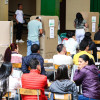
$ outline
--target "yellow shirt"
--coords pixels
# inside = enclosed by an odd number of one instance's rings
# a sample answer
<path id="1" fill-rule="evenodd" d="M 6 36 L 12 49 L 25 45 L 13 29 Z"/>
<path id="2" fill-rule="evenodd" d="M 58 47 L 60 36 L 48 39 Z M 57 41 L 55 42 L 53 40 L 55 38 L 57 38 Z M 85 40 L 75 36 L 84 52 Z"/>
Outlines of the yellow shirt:
<path id="1" fill-rule="evenodd" d="M 78 65 L 78 61 L 79 57 L 80 56 L 84 54 L 86 54 L 87 55 L 95 61 L 93 55 L 92 55 L 85 51 L 80 51 L 80 52 L 75 55 L 74 55 L 73 59 L 73 63 L 76 65 Z"/>

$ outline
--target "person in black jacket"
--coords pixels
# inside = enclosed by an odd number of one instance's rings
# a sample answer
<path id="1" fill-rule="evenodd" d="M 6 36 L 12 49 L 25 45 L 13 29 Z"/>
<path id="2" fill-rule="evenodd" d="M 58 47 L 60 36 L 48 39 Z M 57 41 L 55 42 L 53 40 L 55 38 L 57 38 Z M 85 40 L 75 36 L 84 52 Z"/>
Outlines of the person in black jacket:
<path id="1" fill-rule="evenodd" d="M 93 55 L 96 63 L 97 59 L 97 49 L 95 44 L 92 40 L 91 37 L 91 33 L 90 32 L 86 32 L 85 35 L 84 39 L 81 41 L 88 41 L 89 45 L 89 50 L 93 50 Z"/>

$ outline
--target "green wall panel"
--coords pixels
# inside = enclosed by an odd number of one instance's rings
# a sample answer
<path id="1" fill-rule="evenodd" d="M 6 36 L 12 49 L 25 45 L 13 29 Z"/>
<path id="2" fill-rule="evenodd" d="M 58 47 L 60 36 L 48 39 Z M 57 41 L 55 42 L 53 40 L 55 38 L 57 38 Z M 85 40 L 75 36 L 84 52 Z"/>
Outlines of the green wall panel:
<path id="1" fill-rule="evenodd" d="M 41 0 L 41 15 L 45 15 L 56 16 L 54 15 L 59 16 L 60 10 L 60 0 Z"/>
<path id="2" fill-rule="evenodd" d="M 100 13 L 100 0 L 90 0 L 90 12 L 99 12 L 99 15 Z M 100 15 L 99 16 L 99 28 L 100 26 Z"/>

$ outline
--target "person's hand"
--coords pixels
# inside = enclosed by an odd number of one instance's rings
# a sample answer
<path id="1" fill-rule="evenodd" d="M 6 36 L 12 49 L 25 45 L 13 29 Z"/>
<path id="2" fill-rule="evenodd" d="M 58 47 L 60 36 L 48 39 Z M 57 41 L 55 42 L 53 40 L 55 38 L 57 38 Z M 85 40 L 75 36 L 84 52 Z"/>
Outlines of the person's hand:
<path id="1" fill-rule="evenodd" d="M 81 70 L 83 67 L 82 66 L 78 66 L 78 70 Z"/>
<path id="2" fill-rule="evenodd" d="M 16 21 L 17 24 L 20 22 Z"/>

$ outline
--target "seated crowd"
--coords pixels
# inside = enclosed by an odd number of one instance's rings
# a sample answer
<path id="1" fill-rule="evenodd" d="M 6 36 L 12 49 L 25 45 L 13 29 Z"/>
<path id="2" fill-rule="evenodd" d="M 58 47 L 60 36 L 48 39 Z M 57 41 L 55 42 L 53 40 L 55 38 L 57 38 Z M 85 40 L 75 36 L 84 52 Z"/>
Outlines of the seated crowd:
<path id="1" fill-rule="evenodd" d="M 79 45 L 75 37 L 75 33 L 69 33 L 67 34 L 68 38 L 69 39 L 62 42 L 64 43 L 57 46 L 57 50 L 58 54 L 57 54 L 52 57 L 53 59 L 53 64 L 59 65 L 59 66 L 55 75 L 55 80 L 54 77 L 54 72 L 46 72 L 44 66 L 44 60 L 42 56 L 39 53 L 40 48 L 38 44 L 34 44 L 30 47 L 32 52 L 29 56 L 22 57 L 22 55 L 18 53 L 18 45 L 14 43 L 10 44 L 10 45 L 6 50 L 4 56 L 4 61 L 1 66 L 0 69 L 0 100 L 4 99 L 7 100 L 9 99 L 4 97 L 7 92 L 11 92 L 11 96 L 10 96 L 9 100 L 18 100 L 18 98 L 22 99 L 23 100 L 38 100 L 38 96 L 36 95 L 18 95 L 18 93 L 17 89 L 21 88 L 30 89 L 37 89 L 41 90 L 41 94 L 39 96 L 39 100 L 48 100 L 48 97 L 45 94 L 45 89 L 48 88 L 48 84 L 50 84 L 49 88 L 49 92 L 51 92 L 50 99 L 49 97 L 50 100 L 54 100 L 54 93 L 61 94 L 71 94 L 72 99 L 69 100 L 100 100 L 100 78 L 99 69 L 95 66 L 96 56 L 95 51 L 96 53 L 95 45 L 92 41 L 90 37 L 92 33 L 87 32 L 84 38 Z M 73 66 L 74 65 L 78 66 L 77 67 L 74 73 L 73 77 L 73 81 L 72 82 L 71 77 Z M 21 68 L 14 68 L 13 65 L 15 63 L 22 63 Z M 83 93 L 79 94 L 77 86 L 79 86 L 82 85 L 82 92 Z M 88 50 L 94 50 L 93 55 L 89 53 L 88 54 Z M 70 52 L 70 55 L 67 55 L 67 52 Z"/>

